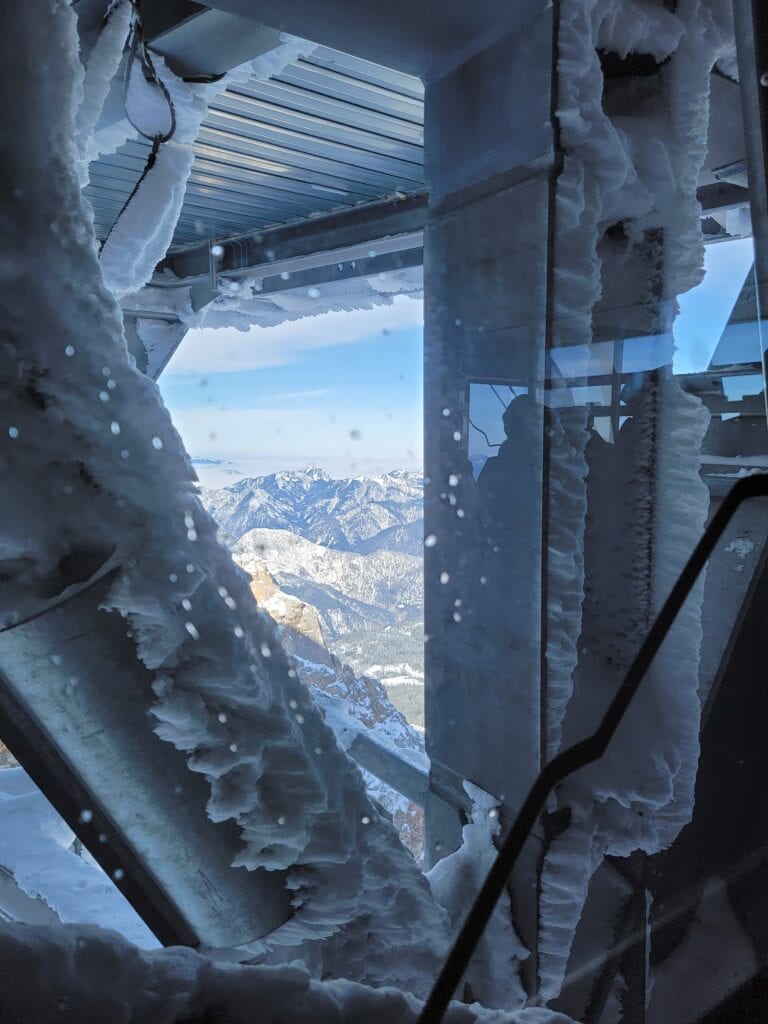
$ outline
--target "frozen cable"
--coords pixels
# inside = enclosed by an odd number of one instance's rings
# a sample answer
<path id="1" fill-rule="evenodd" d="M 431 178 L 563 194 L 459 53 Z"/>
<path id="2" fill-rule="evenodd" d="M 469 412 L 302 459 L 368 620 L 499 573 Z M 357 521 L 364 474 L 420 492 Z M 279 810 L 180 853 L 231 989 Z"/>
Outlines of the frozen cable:
<path id="1" fill-rule="evenodd" d="M 124 76 L 123 95 L 123 102 L 126 118 L 137 133 L 151 144 L 151 149 L 142 173 L 122 206 L 99 247 L 101 253 L 116 226 L 140 189 L 140 187 L 155 164 L 160 147 L 172 138 L 176 130 L 176 110 L 168 88 L 157 73 L 150 51 L 145 42 L 140 10 L 140 0 L 129 0 L 133 9 L 133 14 L 128 40 L 128 54 Z M 168 106 L 169 114 L 169 126 L 168 131 L 151 133 L 143 130 L 132 118 L 129 111 L 129 88 L 134 65 L 137 60 L 148 84 L 159 89 Z M 106 21 L 114 7 L 110 7 L 105 16 Z"/>

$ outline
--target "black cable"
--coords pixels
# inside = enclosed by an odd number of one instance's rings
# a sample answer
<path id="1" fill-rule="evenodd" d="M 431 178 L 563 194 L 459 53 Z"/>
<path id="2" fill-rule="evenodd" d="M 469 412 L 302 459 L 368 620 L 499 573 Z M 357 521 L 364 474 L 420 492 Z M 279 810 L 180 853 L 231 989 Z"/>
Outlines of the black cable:
<path id="1" fill-rule="evenodd" d="M 140 176 L 107 232 L 99 247 L 99 251 L 101 252 L 112 233 L 115 227 L 131 202 L 134 198 L 149 172 L 155 164 L 160 144 L 159 140 L 155 139 L 145 166 Z"/>
<path id="2" fill-rule="evenodd" d="M 167 87 L 158 74 L 144 38 L 140 10 L 140 0 L 129 0 L 133 13 L 128 39 L 128 53 L 123 85 L 123 104 L 127 120 L 138 134 L 151 143 L 150 153 L 141 174 L 110 227 L 99 247 L 100 253 L 144 181 L 156 162 L 160 146 L 171 139 L 175 133 L 177 124 L 175 105 Z M 147 133 L 132 118 L 129 111 L 128 98 L 132 72 L 137 59 L 148 84 L 159 89 L 168 106 L 170 123 L 167 133 Z M 105 22 L 114 8 L 110 8 L 105 16 Z"/>
<path id="3" fill-rule="evenodd" d="M 506 412 L 508 405 L 504 401 L 497 391 L 493 384 L 489 384 L 490 387 L 493 393 L 497 398 Z"/>
<path id="4" fill-rule="evenodd" d="M 475 424 L 469 416 L 468 419 L 469 425 L 483 436 L 486 442 L 488 447 L 493 448 L 501 448 L 501 443 L 497 444 L 491 443 L 486 432 Z"/>
<path id="5" fill-rule="evenodd" d="M 555 787 L 573 773 L 602 757 L 629 707 L 645 675 L 712 552 L 734 514 L 743 501 L 756 497 L 768 497 L 768 474 L 756 474 L 739 480 L 723 500 L 682 571 L 638 651 L 618 690 L 593 734 L 557 755 L 540 772 L 507 834 L 463 924 L 418 1019 L 417 1024 L 440 1024 L 451 999 L 462 978 L 511 872 L 549 796 Z"/>

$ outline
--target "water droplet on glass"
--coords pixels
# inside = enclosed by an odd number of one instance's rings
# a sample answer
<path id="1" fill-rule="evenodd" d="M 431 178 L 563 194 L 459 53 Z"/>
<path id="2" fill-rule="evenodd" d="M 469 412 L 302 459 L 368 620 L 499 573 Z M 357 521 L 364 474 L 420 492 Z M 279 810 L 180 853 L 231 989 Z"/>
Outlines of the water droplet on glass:
<path id="1" fill-rule="evenodd" d="M 446 417 L 450 416 L 450 409 L 446 407 L 442 409 L 442 416 L 448 418 Z"/>
<path id="2" fill-rule="evenodd" d="M 65 348 L 65 356 L 70 357 L 74 356 L 75 352 L 75 347 L 69 343 Z"/>
<path id="3" fill-rule="evenodd" d="M 458 508 L 456 513 L 458 518 L 463 518 L 465 514 L 463 509 L 459 508 Z"/>
<path id="4" fill-rule="evenodd" d="M 462 600 L 460 598 L 456 598 L 454 602 L 454 606 L 458 608 L 459 606 L 460 608 L 462 604 Z"/>
<path id="5" fill-rule="evenodd" d="M 11 439 L 15 439 L 19 437 L 19 432 L 18 427 L 12 426 L 8 428 L 8 434 Z"/>
<path id="6" fill-rule="evenodd" d="M 244 637 L 244 633 L 243 629 L 239 626 L 235 626 L 233 631 L 235 636 L 239 639 Z"/>
<path id="7" fill-rule="evenodd" d="M 362 437 L 362 432 L 358 429 L 352 429 L 349 433 L 350 438 L 353 440 L 358 440 Z"/>
<path id="8" fill-rule="evenodd" d="M 443 571 L 440 575 L 440 583 L 444 585 L 448 583 L 450 579 L 449 572 Z"/>
<path id="9" fill-rule="evenodd" d="M 112 372 L 110 367 L 108 366 L 104 366 L 101 371 L 103 376 L 106 377 L 110 377 Z"/>
<path id="10" fill-rule="evenodd" d="M 320 297 L 320 290 L 314 287 L 309 288 L 307 293 L 309 298 L 316 299 Z"/>
<path id="11" fill-rule="evenodd" d="M 763 72 L 760 78 L 760 84 L 764 87 L 768 87 L 768 71 Z"/>
<path id="12" fill-rule="evenodd" d="M 301 714 L 297 714 L 295 717 L 296 722 L 300 725 L 303 725 L 305 722 L 305 717 Z"/>
<path id="13" fill-rule="evenodd" d="M 110 398 L 109 393 L 103 390 L 99 392 L 99 397 L 102 402 L 108 402 Z"/>
<path id="14" fill-rule="evenodd" d="M 220 586 L 216 589 L 219 595 L 223 600 L 227 597 L 228 593 L 227 588 Z M 194 525 L 189 523 L 186 525 Z"/>
<path id="15" fill-rule="evenodd" d="M 285 281 L 289 280 L 290 276 L 290 272 L 284 271 L 280 273 L 280 278 Z"/>
<path id="16" fill-rule="evenodd" d="M 168 577 L 170 582 L 174 583 L 178 581 L 178 576 L 175 572 L 171 572 Z"/>
<path id="17" fill-rule="evenodd" d="M 216 244 L 211 247 L 211 255 L 219 259 L 224 254 L 224 250 L 223 246 L 219 244 Z"/>
<path id="18" fill-rule="evenodd" d="M 118 867 L 113 873 L 113 878 L 117 881 L 121 881 L 124 877 L 124 870 Z"/>
<path id="19" fill-rule="evenodd" d="M 192 603 L 187 597 L 183 598 L 181 604 L 185 611 L 190 611 L 192 607 Z"/>
<path id="20" fill-rule="evenodd" d="M 188 621 L 189 622 L 185 622 L 185 628 L 191 637 L 196 640 L 199 639 L 199 633 L 197 629 L 193 623 Z"/>
<path id="21" fill-rule="evenodd" d="M 236 601 L 230 596 L 225 597 L 225 603 L 227 607 L 231 610 L 235 610 L 237 607 Z"/>
<path id="22" fill-rule="evenodd" d="M 98 842 L 103 844 L 107 842 L 107 834 L 102 832 L 98 836 Z"/>
<path id="23" fill-rule="evenodd" d="M 56 653 L 51 656 L 51 660 L 54 665 L 59 666 L 62 664 L 62 657 Z"/>
<path id="24" fill-rule="evenodd" d="M 437 542 L 436 535 L 432 534 L 428 534 L 424 541 L 425 547 L 430 548 L 435 546 Z"/>
<path id="25" fill-rule="evenodd" d="M 450 474 L 448 478 L 448 482 L 449 486 L 454 487 L 458 486 L 459 480 L 458 476 L 454 474 Z"/>
<path id="26" fill-rule="evenodd" d="M 229 750 L 235 754 L 238 750 L 238 745 L 234 742 L 233 742 L 229 744 Z"/>
<path id="27" fill-rule="evenodd" d="M 107 382 L 107 388 L 113 391 L 116 387 L 116 382 L 114 379 L 110 378 Z"/>
<path id="28" fill-rule="evenodd" d="M 194 518 L 191 513 L 187 511 L 184 516 L 184 520 L 186 528 L 194 528 L 195 524 Z"/>
<path id="29" fill-rule="evenodd" d="M 461 441 L 461 433 L 458 431 L 454 431 L 453 436 L 454 441 L 459 442 Z"/>
<path id="30" fill-rule="evenodd" d="M 461 326 L 463 322 L 461 318 L 456 318 L 454 321 L 455 326 L 459 327 Z"/>
<path id="31" fill-rule="evenodd" d="M 79 818 L 80 822 L 85 823 L 90 823 L 93 818 L 93 813 L 90 809 L 85 809 L 80 812 Z"/>
<path id="32" fill-rule="evenodd" d="M 371 819 L 368 815 L 363 815 L 361 819 L 362 824 L 367 825 L 371 823 Z"/>
<path id="33" fill-rule="evenodd" d="M 462 618 L 461 614 L 457 611 L 456 610 L 453 614 L 453 618 L 455 622 L 459 623 L 462 619 Z"/>
<path id="34" fill-rule="evenodd" d="M 281 815 L 277 817 L 277 823 L 281 826 L 285 825 L 287 820 L 285 816 Z"/>
<path id="35" fill-rule="evenodd" d="M 193 528 L 187 530 L 187 537 L 188 541 L 192 542 L 196 541 L 198 536 L 197 531 Z"/>
<path id="36" fill-rule="evenodd" d="M 152 445 L 155 450 L 161 450 L 163 447 L 163 442 L 161 438 L 157 436 L 152 438 Z"/>
<path id="37" fill-rule="evenodd" d="M 294 709 L 294 710 L 298 708 L 298 702 L 294 699 L 290 699 L 288 703 L 290 708 Z"/>
<path id="38" fill-rule="evenodd" d="M 313 752 L 317 755 L 321 755 L 322 753 L 322 748 L 320 747 L 315 747 Z"/>
<path id="39" fill-rule="evenodd" d="M 113 435 L 118 436 L 120 433 L 120 426 L 117 421 L 113 421 L 110 426 L 110 429 Z"/>
<path id="40" fill-rule="evenodd" d="M 129 458 L 130 452 L 126 449 L 122 449 L 120 453 L 121 459 L 125 459 Z"/>
<path id="41" fill-rule="evenodd" d="M 488 811 L 488 817 L 492 819 L 498 818 L 498 810 L 495 808 L 493 808 Z"/>
<path id="42" fill-rule="evenodd" d="M 227 717 L 226 713 L 222 712 L 220 712 L 217 717 L 218 717 L 218 721 L 223 724 L 227 722 Z"/>
<path id="43" fill-rule="evenodd" d="M 194 564 L 192 563 L 187 563 L 185 567 L 187 573 L 190 574 L 194 573 Z"/>
<path id="44" fill-rule="evenodd" d="M 479 580 L 482 585 L 485 585 L 487 581 L 487 577 L 485 576 L 480 576 Z"/>
<path id="45" fill-rule="evenodd" d="M 287 672 L 289 678 L 293 679 L 297 678 L 297 674 L 295 670 L 291 668 L 289 668 L 288 673 Z"/>

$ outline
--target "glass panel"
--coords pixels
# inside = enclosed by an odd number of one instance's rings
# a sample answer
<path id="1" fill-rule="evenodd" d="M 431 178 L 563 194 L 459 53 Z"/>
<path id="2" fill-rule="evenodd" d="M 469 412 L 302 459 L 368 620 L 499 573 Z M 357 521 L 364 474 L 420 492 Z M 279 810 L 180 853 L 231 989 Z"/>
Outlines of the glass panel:
<path id="1" fill-rule="evenodd" d="M 566 231 L 555 239 L 554 315 L 548 366 L 540 393 L 548 411 L 546 712 L 548 756 L 593 733 L 706 523 L 737 476 L 768 467 L 768 435 L 760 326 L 756 301 L 753 245 L 743 217 L 701 249 L 680 241 L 678 216 L 671 207 L 658 208 L 656 226 L 635 225 L 630 214 L 610 225 L 596 223 L 599 282 L 591 305 L 557 277 L 568 273 L 572 241 Z M 624 1021 L 692 1021 L 716 1005 L 754 969 L 754 949 L 763 948 L 764 929 L 748 911 L 750 894 L 764 905 L 764 888 L 754 882 L 756 838 L 728 799 L 729 786 L 738 787 L 736 763 L 749 764 L 751 741 L 735 740 L 735 693 L 750 690 L 733 673 L 748 673 L 746 652 L 735 653 L 736 638 L 756 655 L 755 620 L 742 618 L 752 589 L 760 584 L 765 508 L 740 510 L 646 675 L 636 698 L 602 759 L 564 783 L 549 808 L 552 826 L 540 876 L 539 979 L 545 994 L 577 1019 Z M 641 83 L 635 70 L 605 81 L 604 113 L 628 140 L 675 85 L 654 73 Z M 704 983 L 700 971 L 708 955 L 704 920 L 721 920 L 734 961 L 732 979 L 724 971 Z M 733 841 L 716 839 L 719 815 Z M 682 998 L 674 993 L 702 983 L 704 991 Z M 570 188 L 567 165 L 557 189 Z"/>

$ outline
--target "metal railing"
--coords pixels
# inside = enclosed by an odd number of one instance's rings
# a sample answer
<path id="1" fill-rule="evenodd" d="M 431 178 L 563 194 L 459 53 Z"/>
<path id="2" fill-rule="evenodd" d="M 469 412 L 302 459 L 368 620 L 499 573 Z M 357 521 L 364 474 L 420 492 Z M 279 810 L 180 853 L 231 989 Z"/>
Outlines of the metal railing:
<path id="1" fill-rule="evenodd" d="M 746 500 L 757 497 L 768 497 L 768 473 L 745 477 L 738 481 L 724 498 L 686 564 L 639 649 L 619 688 L 593 734 L 557 755 L 542 770 L 529 791 L 465 919 L 416 1024 L 440 1024 L 452 997 L 462 978 L 511 872 L 549 797 L 556 786 L 577 771 L 600 759 L 606 751 L 650 666 L 705 565 L 737 509 Z"/>

